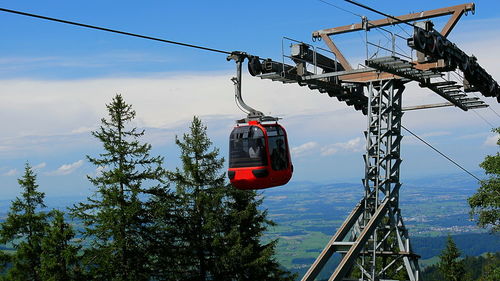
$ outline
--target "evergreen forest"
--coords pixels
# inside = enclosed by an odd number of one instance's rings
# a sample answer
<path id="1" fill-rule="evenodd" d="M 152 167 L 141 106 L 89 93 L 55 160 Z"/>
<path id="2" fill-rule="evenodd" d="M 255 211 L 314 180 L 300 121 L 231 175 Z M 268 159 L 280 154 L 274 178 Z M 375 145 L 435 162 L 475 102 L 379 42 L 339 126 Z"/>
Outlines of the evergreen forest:
<path id="1" fill-rule="evenodd" d="M 110 103 L 106 105 L 108 115 L 102 118 L 100 127 L 91 134 L 103 146 L 100 154 L 87 156 L 87 160 L 96 167 L 97 174 L 88 176 L 88 181 L 94 187 L 92 195 L 67 210 L 47 210 L 44 202 L 45 194 L 39 191 L 36 174 L 30 164 L 26 163 L 24 173 L 18 180 L 20 195 L 12 202 L 6 218 L 0 225 L 0 244 L 11 246 L 15 251 L 0 252 L 0 280 L 62 281 L 83 280 L 135 281 L 146 280 L 295 280 L 296 276 L 283 269 L 275 258 L 276 240 L 263 241 L 262 237 L 269 226 L 274 224 L 267 216 L 267 212 L 260 207 L 262 200 L 256 192 L 234 189 L 225 181 L 224 160 L 207 136 L 207 128 L 198 117 L 194 117 L 190 127 L 184 135 L 176 137 L 175 141 L 180 150 L 181 166 L 172 171 L 164 169 L 164 157 L 151 154 L 152 145 L 142 141 L 145 131 L 132 126 L 136 113 L 130 104 L 126 103 L 121 95 L 116 95 Z M 79 220 L 84 226 L 81 231 L 74 229 L 70 220 Z"/>

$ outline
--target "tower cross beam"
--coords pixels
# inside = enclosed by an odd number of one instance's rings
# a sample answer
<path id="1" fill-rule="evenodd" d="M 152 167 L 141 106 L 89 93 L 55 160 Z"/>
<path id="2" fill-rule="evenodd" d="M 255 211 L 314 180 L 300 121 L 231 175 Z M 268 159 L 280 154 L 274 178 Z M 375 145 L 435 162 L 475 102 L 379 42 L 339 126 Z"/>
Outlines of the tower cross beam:
<path id="1" fill-rule="evenodd" d="M 469 3 L 465 4 L 425 11 L 399 16 L 392 18 L 388 18 L 366 22 L 368 28 L 378 27 L 382 27 L 406 22 L 422 20 L 432 18 L 449 15 L 453 15 L 440 33 L 446 37 L 463 14 L 470 11 L 475 12 L 475 3 Z M 328 36 L 364 30 L 364 27 L 362 23 L 354 24 L 314 31 L 311 35 L 315 38 L 323 37 L 324 35 Z"/>

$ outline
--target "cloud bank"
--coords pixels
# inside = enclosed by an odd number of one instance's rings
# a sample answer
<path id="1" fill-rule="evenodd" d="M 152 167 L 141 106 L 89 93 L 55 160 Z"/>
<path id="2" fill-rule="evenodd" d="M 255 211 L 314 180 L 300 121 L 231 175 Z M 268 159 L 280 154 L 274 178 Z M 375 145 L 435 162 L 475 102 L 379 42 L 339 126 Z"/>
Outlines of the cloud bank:
<path id="1" fill-rule="evenodd" d="M 52 175 L 68 175 L 74 172 L 84 164 L 84 160 L 78 160 L 78 161 L 68 164 L 64 164 L 62 165 L 56 170 L 49 173 L 47 174 Z"/>
<path id="2" fill-rule="evenodd" d="M 14 176 L 18 175 L 18 170 L 16 169 L 10 169 L 10 170 L 4 173 L 3 175 L 6 176 Z"/>

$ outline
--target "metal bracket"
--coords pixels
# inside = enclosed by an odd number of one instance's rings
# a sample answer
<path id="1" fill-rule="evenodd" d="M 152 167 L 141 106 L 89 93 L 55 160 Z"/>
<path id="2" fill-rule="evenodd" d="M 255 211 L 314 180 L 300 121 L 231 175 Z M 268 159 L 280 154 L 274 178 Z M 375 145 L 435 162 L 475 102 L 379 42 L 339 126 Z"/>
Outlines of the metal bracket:
<path id="1" fill-rule="evenodd" d="M 246 57 L 248 59 L 248 54 L 241 52 L 232 52 L 227 58 L 228 61 L 235 60 L 236 64 L 237 73 L 236 77 L 231 78 L 231 80 L 235 86 L 235 97 L 238 104 L 244 109 L 248 111 L 248 115 L 247 118 L 252 120 L 259 119 L 265 115 L 261 112 L 251 107 L 245 103 L 242 97 L 241 89 L 242 81 L 242 64 Z"/>
<path id="2" fill-rule="evenodd" d="M 270 116 L 265 116 L 262 112 L 255 109 L 251 107 L 245 103 L 242 97 L 241 87 L 242 83 L 242 64 L 245 59 L 252 59 L 253 63 L 257 60 L 258 63 L 259 58 L 254 56 L 249 55 L 244 52 L 235 51 L 230 54 L 227 58 L 228 61 L 233 60 L 236 62 L 237 75 L 231 79 L 235 86 L 235 98 L 239 106 L 240 106 L 247 111 L 247 117 L 243 119 L 237 120 L 237 123 L 248 123 L 249 121 L 270 122 L 279 120 L 279 118 Z"/>

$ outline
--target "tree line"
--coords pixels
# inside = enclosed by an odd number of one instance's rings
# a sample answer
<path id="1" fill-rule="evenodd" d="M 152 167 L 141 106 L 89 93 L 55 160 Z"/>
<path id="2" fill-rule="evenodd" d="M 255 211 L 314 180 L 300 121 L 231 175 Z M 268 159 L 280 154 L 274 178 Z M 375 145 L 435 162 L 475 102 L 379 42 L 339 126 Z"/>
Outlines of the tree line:
<path id="1" fill-rule="evenodd" d="M 431 281 L 445 280 L 448 281 L 470 281 L 474 280 L 485 281 L 493 281 L 500 280 L 500 253 L 487 253 L 483 256 L 461 258 L 461 254 L 453 239 L 448 235 L 447 241 L 445 247 L 439 256 L 439 262 L 424 269 L 422 273 L 424 280 Z M 489 229 L 492 235 L 497 235 L 500 230 L 500 153 L 498 152 L 494 155 L 487 155 L 480 166 L 488 177 L 480 181 L 480 186 L 476 193 L 468 199 L 470 209 L 470 217 L 476 221 L 478 226 Z M 495 134 L 500 134 L 500 127 L 492 129 Z M 500 137 L 496 143 L 500 147 Z M 494 238 L 498 239 L 498 235 Z"/>
<path id="2" fill-rule="evenodd" d="M 277 240 L 262 242 L 265 230 L 274 224 L 267 216 L 267 212 L 259 208 L 263 200 L 253 191 L 237 190 L 226 183 L 223 167 L 224 160 L 207 136 L 207 127 L 195 116 L 187 133 L 174 139 L 180 149 L 182 166 L 170 171 L 164 169 L 164 157 L 151 155 L 151 145 L 140 141 L 145 132 L 132 126 L 136 113 L 130 104 L 126 103 L 121 95 L 116 95 L 107 106 L 108 115 L 100 121 L 102 126 L 91 134 L 102 144 L 102 153 L 96 156 L 87 156 L 87 160 L 96 167 L 99 172 L 87 178 L 94 187 L 93 194 L 84 201 L 69 208 L 67 213 L 59 210 L 45 211 L 44 193 L 38 191 L 37 178 L 31 166 L 26 164 L 24 174 L 18 181 L 22 191 L 20 196 L 13 201 L 6 219 L 0 226 L 0 244 L 11 244 L 15 251 L 11 253 L 0 252 L 0 280 L 31 280 L 35 281 L 84 280 L 189 280 L 195 281 L 218 280 L 294 280 L 296 276 L 283 269 L 274 257 Z M 67 220 L 67 215 L 82 222 L 84 226 L 80 233 L 81 239 L 75 239 L 76 232 Z"/>
<path id="3" fill-rule="evenodd" d="M 424 281 L 439 281 L 443 280 L 450 281 L 470 281 L 474 280 L 483 281 L 493 281 L 500 280 L 500 253 L 487 253 L 483 256 L 461 258 L 460 250 L 459 250 L 451 236 L 448 236 L 446 245 L 445 247 L 439 256 L 439 261 L 437 264 L 426 267 L 422 273 Z"/>
<path id="4" fill-rule="evenodd" d="M 468 281 L 472 280 L 487 281 L 493 281 L 500 280 L 500 253 L 486 253 L 485 256 L 461 258 L 460 251 L 451 236 L 448 236 L 446 246 L 439 256 L 439 260 L 438 264 L 430 266 L 423 271 L 423 276 L 425 280 L 430 281 L 436 280 L 457 281 Z M 468 199 L 470 209 L 470 217 L 476 221 L 478 226 L 489 229 L 492 235 L 497 235 L 500 231 L 500 153 L 498 152 L 494 155 L 487 155 L 480 166 L 488 177 L 480 181 L 480 186 L 476 193 Z M 500 127 L 492 129 L 495 134 L 500 134 Z M 496 143 L 500 147 L 500 137 Z"/>

